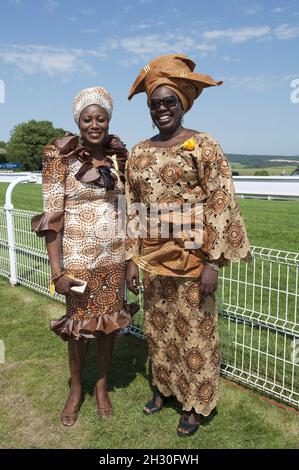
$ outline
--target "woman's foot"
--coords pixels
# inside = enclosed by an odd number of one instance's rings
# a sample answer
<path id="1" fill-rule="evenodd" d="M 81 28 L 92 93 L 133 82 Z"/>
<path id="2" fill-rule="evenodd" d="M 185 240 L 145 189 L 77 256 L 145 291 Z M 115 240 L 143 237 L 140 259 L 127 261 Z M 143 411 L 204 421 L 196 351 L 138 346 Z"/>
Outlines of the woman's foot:
<path id="1" fill-rule="evenodd" d="M 192 435 L 198 430 L 200 423 L 200 415 L 198 414 L 192 409 L 192 410 L 188 412 L 184 411 L 183 412 L 180 418 L 180 420 L 177 429 L 177 435 L 180 437 L 184 437 Z"/>
<path id="2" fill-rule="evenodd" d="M 101 418 L 107 419 L 112 418 L 112 404 L 107 390 L 107 386 L 106 382 L 101 383 L 100 385 L 98 382 L 94 389 L 94 393 L 96 401 L 98 414 Z"/>
<path id="3" fill-rule="evenodd" d="M 144 414 L 148 415 L 161 411 L 161 410 L 165 405 L 167 401 L 168 397 L 165 397 L 162 393 L 157 390 L 159 389 L 154 389 L 153 398 L 148 402 L 144 405 L 143 412 Z"/>
<path id="4" fill-rule="evenodd" d="M 61 414 L 61 421 L 64 426 L 73 426 L 76 422 L 82 401 L 81 388 L 81 384 L 76 386 L 71 386 L 68 398 Z"/>

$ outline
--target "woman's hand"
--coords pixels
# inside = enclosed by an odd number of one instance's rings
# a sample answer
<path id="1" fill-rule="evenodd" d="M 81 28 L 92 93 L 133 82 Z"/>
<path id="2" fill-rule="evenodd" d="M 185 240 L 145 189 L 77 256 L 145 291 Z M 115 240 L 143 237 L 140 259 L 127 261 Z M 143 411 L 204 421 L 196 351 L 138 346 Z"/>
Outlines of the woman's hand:
<path id="1" fill-rule="evenodd" d="M 210 266 L 206 265 L 203 270 L 200 276 L 200 291 L 201 295 L 206 296 L 211 295 L 215 292 L 217 288 L 218 276 L 218 272 Z"/>
<path id="2" fill-rule="evenodd" d="M 55 291 L 60 294 L 65 295 L 67 295 L 71 293 L 71 288 L 72 286 L 76 286 L 83 285 L 84 283 L 80 281 L 73 279 L 66 274 L 61 275 L 56 281 L 53 281 L 55 285 Z"/>
<path id="3" fill-rule="evenodd" d="M 126 284 L 129 290 L 135 294 L 136 295 L 138 295 L 139 291 L 139 271 L 138 267 L 135 263 L 134 261 L 130 260 L 127 262 L 126 269 Z"/>

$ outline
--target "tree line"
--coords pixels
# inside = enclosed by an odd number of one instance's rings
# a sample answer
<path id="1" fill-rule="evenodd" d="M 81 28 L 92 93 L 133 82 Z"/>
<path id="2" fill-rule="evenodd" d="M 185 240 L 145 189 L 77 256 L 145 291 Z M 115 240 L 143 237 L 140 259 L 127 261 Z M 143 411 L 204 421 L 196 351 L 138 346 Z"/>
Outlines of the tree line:
<path id="1" fill-rule="evenodd" d="M 0 140 L 0 163 L 13 163 L 17 162 L 21 164 L 22 169 L 28 171 L 41 171 L 42 167 L 42 159 L 43 147 L 47 144 L 64 135 L 64 130 L 60 128 L 54 128 L 53 123 L 49 121 L 41 121 L 32 120 L 16 125 L 11 133 L 10 140 L 6 143 Z M 231 163 L 236 162 L 242 163 L 247 168 L 261 168 L 277 166 L 281 166 L 279 159 L 287 158 L 282 157 L 262 155 L 251 155 L 227 154 L 227 158 Z M 298 157 L 286 157 L 290 160 L 294 160 L 294 165 L 298 166 Z"/>
<path id="2" fill-rule="evenodd" d="M 0 141 L 0 163 L 13 163 L 17 162 L 21 164 L 21 169 L 28 171 L 41 171 L 42 167 L 42 161 L 43 147 L 47 144 L 51 143 L 56 139 L 64 135 L 64 130 L 61 128 L 54 128 L 53 123 L 49 121 L 39 121 L 32 120 L 16 125 L 11 133 L 11 137 L 7 143 Z"/>

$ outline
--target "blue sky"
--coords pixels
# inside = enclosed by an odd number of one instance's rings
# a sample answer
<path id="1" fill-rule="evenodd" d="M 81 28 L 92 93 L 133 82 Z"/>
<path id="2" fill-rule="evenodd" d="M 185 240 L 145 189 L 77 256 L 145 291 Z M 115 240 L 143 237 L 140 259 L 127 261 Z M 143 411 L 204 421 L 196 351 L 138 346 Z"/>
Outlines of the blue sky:
<path id="1" fill-rule="evenodd" d="M 15 124 L 31 119 L 52 121 L 55 126 L 77 132 L 72 116 L 72 98 L 82 88 L 101 85 L 109 89 L 114 99 L 114 112 L 110 127 L 111 132 L 118 133 L 130 148 L 135 143 L 152 135 L 151 121 L 146 105 L 145 95 L 138 95 L 129 103 L 126 96 L 141 67 L 157 55 L 177 52 L 189 55 L 197 64 L 196 71 L 209 74 L 218 80 L 224 80 L 224 86 L 205 90 L 185 119 L 185 126 L 211 133 L 221 144 L 226 153 L 247 153 L 285 155 L 299 155 L 299 105 L 291 102 L 291 81 L 299 77 L 299 0 L 264 1 L 218 0 L 209 1 L 195 0 L 83 0 L 0 0 L 0 84 L 5 85 L 5 102 L 0 104 L 0 140 L 7 141 Z"/>

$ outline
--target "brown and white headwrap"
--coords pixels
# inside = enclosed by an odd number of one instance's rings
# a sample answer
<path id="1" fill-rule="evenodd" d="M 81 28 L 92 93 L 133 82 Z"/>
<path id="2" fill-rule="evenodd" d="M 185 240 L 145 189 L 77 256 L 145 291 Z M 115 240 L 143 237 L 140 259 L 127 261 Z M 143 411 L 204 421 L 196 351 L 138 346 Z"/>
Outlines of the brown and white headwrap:
<path id="1" fill-rule="evenodd" d="M 100 106 L 105 109 L 108 115 L 109 121 L 110 121 L 112 115 L 113 105 L 112 97 L 106 89 L 102 87 L 93 87 L 89 88 L 86 88 L 80 91 L 78 95 L 74 98 L 73 105 L 73 113 L 74 119 L 79 128 L 79 121 L 80 115 L 84 108 L 88 107 L 87 106 L 95 104 Z"/>

